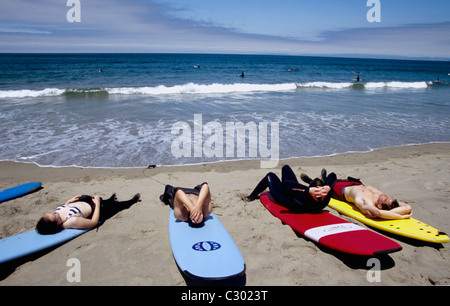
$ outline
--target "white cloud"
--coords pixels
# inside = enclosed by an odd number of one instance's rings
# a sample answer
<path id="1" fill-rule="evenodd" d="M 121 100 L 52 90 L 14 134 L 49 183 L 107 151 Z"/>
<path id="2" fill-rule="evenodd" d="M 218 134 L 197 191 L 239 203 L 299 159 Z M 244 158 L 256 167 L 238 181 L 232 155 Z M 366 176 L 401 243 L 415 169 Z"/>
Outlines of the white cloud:
<path id="1" fill-rule="evenodd" d="M 14 33 L 33 34 L 41 34 L 48 35 L 52 33 L 48 31 L 43 31 L 39 30 L 26 28 L 17 27 L 12 27 L 0 26 L 0 33 Z"/>

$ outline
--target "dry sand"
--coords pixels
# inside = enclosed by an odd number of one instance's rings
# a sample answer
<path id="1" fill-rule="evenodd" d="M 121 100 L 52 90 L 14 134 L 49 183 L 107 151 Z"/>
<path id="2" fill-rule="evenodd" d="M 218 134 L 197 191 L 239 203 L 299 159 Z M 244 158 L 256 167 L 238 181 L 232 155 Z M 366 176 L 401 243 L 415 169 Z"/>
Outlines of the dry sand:
<path id="1" fill-rule="evenodd" d="M 344 285 L 450 285 L 450 248 L 448 244 L 429 244 L 393 236 L 389 236 L 402 245 L 403 250 L 379 258 L 381 265 L 380 282 L 370 283 L 367 278 L 372 266 L 366 266 L 369 258 L 338 253 L 320 246 L 298 235 L 268 212 L 258 200 L 248 203 L 242 201 L 239 196 L 249 193 L 268 170 L 259 168 L 259 161 L 239 161 L 180 167 L 161 167 L 153 169 L 107 169 L 53 168 L 10 162 L 0 162 L 0 189 L 8 188 L 31 181 L 41 181 L 44 188 L 34 193 L 0 204 L 0 237 L 3 238 L 32 229 L 40 217 L 77 194 L 97 194 L 105 198 L 116 192 L 119 200 L 131 198 L 135 193 L 141 193 L 142 201 L 116 215 L 100 227 L 55 248 L 10 264 L 0 265 L 0 285 L 74 285 L 67 280 L 67 259 L 78 258 L 81 264 L 81 285 L 142 285 L 185 286 L 186 281 L 179 272 L 172 256 L 168 233 L 168 216 L 170 209 L 158 200 L 166 184 L 190 187 L 207 180 L 211 188 L 214 212 L 232 235 L 246 262 L 245 284 L 249 286 Z M 343 178 L 349 175 L 361 178 L 365 184 L 374 186 L 391 195 L 412 205 L 414 209 L 414 217 L 443 231 L 450 232 L 449 206 L 450 160 L 450 143 L 391 148 L 365 153 L 353 153 L 321 158 L 304 158 L 281 161 L 277 168 L 270 170 L 279 175 L 282 164 L 289 164 L 299 176 L 301 171 L 317 177 L 323 167 Z M 339 215 L 335 210 L 327 208 L 332 214 Z M 341 215 L 349 221 L 358 222 Z"/>

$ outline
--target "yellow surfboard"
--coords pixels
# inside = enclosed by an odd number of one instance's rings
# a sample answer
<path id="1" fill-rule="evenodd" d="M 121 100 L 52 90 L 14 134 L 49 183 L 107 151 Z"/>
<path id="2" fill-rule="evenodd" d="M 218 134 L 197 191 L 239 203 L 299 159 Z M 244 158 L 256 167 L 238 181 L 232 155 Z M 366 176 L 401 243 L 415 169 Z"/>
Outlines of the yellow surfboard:
<path id="1" fill-rule="evenodd" d="M 367 218 L 359 209 L 356 205 L 340 201 L 335 199 L 331 199 L 328 206 L 343 214 L 353 218 L 369 226 L 401 236 L 433 243 L 445 243 L 449 241 L 449 238 L 446 234 L 439 231 L 437 229 L 418 220 L 413 218 L 397 220 L 375 219 Z"/>

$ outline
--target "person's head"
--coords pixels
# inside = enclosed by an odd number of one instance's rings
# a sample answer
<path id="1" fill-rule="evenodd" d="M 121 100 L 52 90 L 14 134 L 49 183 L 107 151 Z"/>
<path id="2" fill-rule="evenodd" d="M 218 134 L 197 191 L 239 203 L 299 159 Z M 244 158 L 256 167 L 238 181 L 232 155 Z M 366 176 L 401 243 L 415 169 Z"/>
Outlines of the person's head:
<path id="1" fill-rule="evenodd" d="M 314 179 L 310 182 L 309 187 L 321 187 L 325 185 L 325 182 L 320 178 L 316 178 Z"/>
<path id="2" fill-rule="evenodd" d="M 62 230 L 62 224 L 63 224 L 62 220 L 60 216 L 57 212 L 51 212 L 53 213 L 48 213 L 42 216 L 40 220 L 38 222 L 36 226 L 36 231 L 40 234 L 46 235 L 47 234 L 53 234 L 58 232 Z"/>
<path id="3" fill-rule="evenodd" d="M 378 198 L 376 204 L 377 208 L 383 210 L 390 210 L 394 208 L 399 207 L 399 204 L 397 200 L 385 194 L 381 194 Z"/>
<path id="4" fill-rule="evenodd" d="M 309 187 L 320 187 L 325 186 L 326 182 L 327 172 L 325 169 L 322 169 L 320 178 L 311 179 L 307 174 L 303 173 L 302 172 L 300 176 L 303 181 L 309 184 Z"/>

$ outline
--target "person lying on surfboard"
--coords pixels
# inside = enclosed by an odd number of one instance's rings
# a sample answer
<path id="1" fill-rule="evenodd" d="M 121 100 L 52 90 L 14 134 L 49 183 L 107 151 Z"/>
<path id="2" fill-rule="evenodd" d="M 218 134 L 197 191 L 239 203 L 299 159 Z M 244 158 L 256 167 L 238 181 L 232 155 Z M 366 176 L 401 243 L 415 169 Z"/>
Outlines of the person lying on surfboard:
<path id="1" fill-rule="evenodd" d="M 372 186 L 366 186 L 361 183 L 359 184 L 352 184 L 348 185 L 347 182 L 337 182 L 333 190 L 346 200 L 348 202 L 353 203 L 369 218 L 396 219 L 409 219 L 412 215 L 412 207 L 406 203 L 400 202 L 384 193 L 378 189 Z"/>
<path id="2" fill-rule="evenodd" d="M 193 188 L 174 187 L 171 185 L 166 185 L 164 193 L 160 196 L 160 200 L 174 209 L 174 215 L 177 220 L 190 223 L 192 225 L 201 225 L 204 219 L 210 215 L 212 211 L 211 196 L 210 189 L 208 183 L 205 182 Z"/>
<path id="3" fill-rule="evenodd" d="M 252 201 L 258 198 L 259 194 L 268 188 L 277 203 L 295 211 L 306 213 L 314 213 L 319 212 L 328 205 L 328 203 L 331 197 L 331 191 L 336 179 L 334 172 L 328 176 L 325 181 L 315 180 L 315 185 L 305 186 L 299 183 L 292 169 L 286 164 L 282 169 L 282 177 L 281 181 L 274 173 L 270 172 L 262 179 L 249 196 L 243 198 L 244 201 Z"/>
<path id="4" fill-rule="evenodd" d="M 332 197 L 338 200 L 355 204 L 368 218 L 397 219 L 406 219 L 412 217 L 412 207 L 406 203 L 400 202 L 384 193 L 378 189 L 372 186 L 366 186 L 358 179 L 349 177 L 345 180 L 337 180 L 332 189 Z M 306 174 L 302 173 L 301 177 L 303 181 L 308 182 L 311 180 Z M 326 176 L 326 170 L 323 168 L 320 180 L 324 180 Z"/>
<path id="5" fill-rule="evenodd" d="M 65 229 L 86 229 L 94 227 L 101 221 L 101 222 L 111 217 L 121 210 L 128 208 L 135 203 L 139 201 L 141 195 L 137 194 L 129 201 L 118 202 L 115 193 L 109 199 L 105 200 L 98 196 L 78 195 L 68 200 L 65 204 L 58 207 L 52 212 L 43 215 L 36 225 L 37 232 L 41 234 L 53 234 Z"/>

